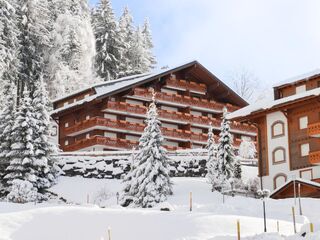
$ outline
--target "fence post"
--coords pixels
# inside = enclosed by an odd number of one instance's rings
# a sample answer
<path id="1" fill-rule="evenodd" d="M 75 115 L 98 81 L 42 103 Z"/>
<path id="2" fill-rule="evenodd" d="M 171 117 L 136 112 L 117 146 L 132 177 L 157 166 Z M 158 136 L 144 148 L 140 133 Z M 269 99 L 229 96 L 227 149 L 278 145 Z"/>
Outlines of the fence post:
<path id="1" fill-rule="evenodd" d="M 191 213 L 192 209 L 192 192 L 190 192 L 189 197 L 190 211 Z"/>
<path id="2" fill-rule="evenodd" d="M 310 232 L 313 233 L 314 231 L 314 227 L 313 223 L 310 223 Z"/>
<path id="3" fill-rule="evenodd" d="M 240 220 L 237 220 L 237 239 L 240 240 Z"/>
<path id="4" fill-rule="evenodd" d="M 111 240 L 111 228 L 109 226 L 108 231 L 108 240 Z"/>
<path id="5" fill-rule="evenodd" d="M 296 208 L 292 207 L 292 214 L 293 218 L 294 230 L 295 235 L 296 233 L 296 224 L 295 213 L 295 209 Z"/>
<path id="6" fill-rule="evenodd" d="M 280 230 L 279 221 L 277 221 L 277 231 L 279 234 Z"/>
<path id="7" fill-rule="evenodd" d="M 87 194 L 87 204 L 89 204 L 89 199 L 90 201 L 89 197 L 89 194 Z"/>

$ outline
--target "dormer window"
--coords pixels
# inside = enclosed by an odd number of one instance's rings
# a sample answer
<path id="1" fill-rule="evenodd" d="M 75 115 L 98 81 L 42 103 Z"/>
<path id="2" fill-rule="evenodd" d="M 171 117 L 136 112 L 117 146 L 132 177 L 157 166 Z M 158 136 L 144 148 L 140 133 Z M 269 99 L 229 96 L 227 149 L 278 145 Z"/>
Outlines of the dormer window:
<path id="1" fill-rule="evenodd" d="M 296 94 L 298 94 L 306 91 L 306 85 L 299 85 L 301 86 L 297 86 L 296 89 Z"/>

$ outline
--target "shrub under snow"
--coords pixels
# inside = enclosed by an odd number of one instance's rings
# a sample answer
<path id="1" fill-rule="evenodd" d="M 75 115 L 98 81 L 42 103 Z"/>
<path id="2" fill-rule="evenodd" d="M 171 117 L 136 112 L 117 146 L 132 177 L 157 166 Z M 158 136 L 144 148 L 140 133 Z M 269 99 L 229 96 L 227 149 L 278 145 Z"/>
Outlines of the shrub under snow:
<path id="1" fill-rule="evenodd" d="M 20 180 L 21 179 L 16 179 L 12 181 L 11 189 L 7 197 L 8 200 L 13 202 L 20 203 L 32 202 L 37 200 L 37 194 L 38 196 L 37 190 L 33 185 L 33 184 L 28 181 Z"/>

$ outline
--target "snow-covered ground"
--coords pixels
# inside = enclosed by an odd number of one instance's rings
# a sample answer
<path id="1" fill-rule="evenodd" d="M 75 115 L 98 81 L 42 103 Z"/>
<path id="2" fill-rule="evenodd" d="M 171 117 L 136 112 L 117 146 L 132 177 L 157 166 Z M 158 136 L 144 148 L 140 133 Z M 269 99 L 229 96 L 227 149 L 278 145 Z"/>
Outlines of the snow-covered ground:
<path id="1" fill-rule="evenodd" d="M 58 184 L 50 189 L 74 204 L 52 203 L 47 203 L 35 205 L 31 203 L 23 205 L 0 202 L 0 240 L 7 240 L 82 240 L 107 238 L 107 228 L 111 228 L 112 240 L 126 240 L 130 239 L 149 240 L 169 240 L 173 239 L 186 240 L 192 240 L 235 239 L 236 233 L 236 221 L 240 219 L 241 229 L 241 234 L 249 239 L 284 239 L 273 235 L 253 237 L 252 236 L 263 233 L 262 204 L 261 200 L 241 197 L 225 197 L 225 203 L 222 202 L 222 195 L 210 192 L 210 187 L 203 178 L 174 178 L 174 195 L 169 198 L 167 205 L 174 209 L 170 212 L 159 211 L 159 207 L 152 209 L 128 209 L 119 207 L 116 203 L 116 194 L 121 188 L 120 180 L 92 179 L 86 179 L 79 177 L 61 177 Z M 294 204 L 294 199 L 280 200 L 271 200 L 267 200 L 268 231 L 276 232 L 278 219 L 280 226 L 280 233 L 284 235 L 293 235 L 291 208 Z M 302 224 L 310 220 L 315 223 L 315 230 L 320 229 L 320 200 L 314 199 L 302 199 L 303 212 L 305 217 L 297 216 L 298 231 Z M 102 191 L 109 199 L 105 202 L 106 208 L 100 208 L 92 204 Z M 191 191 L 193 196 L 193 211 L 189 212 L 189 195 Z M 89 195 L 89 204 L 86 203 Z"/>

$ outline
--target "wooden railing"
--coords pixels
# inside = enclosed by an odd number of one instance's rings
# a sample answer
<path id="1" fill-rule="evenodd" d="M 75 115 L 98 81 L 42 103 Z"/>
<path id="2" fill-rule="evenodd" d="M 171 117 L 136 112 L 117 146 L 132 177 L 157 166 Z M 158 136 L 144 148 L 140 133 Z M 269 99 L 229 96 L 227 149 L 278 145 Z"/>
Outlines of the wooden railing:
<path id="1" fill-rule="evenodd" d="M 193 124 L 205 125 L 209 126 L 211 121 L 213 128 L 220 128 L 221 123 L 221 119 L 203 116 L 198 116 L 186 113 L 177 112 L 175 111 L 171 111 L 160 109 L 158 112 L 161 119 L 166 119 Z M 143 106 L 131 104 L 123 102 L 113 102 L 109 101 L 107 104 L 106 109 L 109 109 L 115 111 L 127 112 L 132 114 L 141 115 L 146 115 L 147 108 Z M 254 126 L 246 124 L 242 124 L 235 122 L 231 122 L 230 126 L 232 131 L 240 131 L 254 133 L 256 132 L 256 128 Z"/>
<path id="2" fill-rule="evenodd" d="M 180 80 L 179 80 L 171 78 L 166 80 L 166 85 L 169 89 L 171 87 L 173 88 L 182 89 L 205 94 L 207 89 L 205 84 L 193 82 L 192 81 Z"/>
<path id="3" fill-rule="evenodd" d="M 310 152 L 309 155 L 309 162 L 312 164 L 320 164 L 320 151 L 316 151 L 318 152 Z"/>
<path id="4" fill-rule="evenodd" d="M 100 136 L 96 136 L 88 138 L 77 141 L 74 143 L 64 147 L 64 151 L 76 151 L 84 148 L 91 147 L 96 145 L 100 145 L 113 148 L 120 149 L 132 149 L 132 148 L 137 146 L 139 142 L 125 139 L 119 139 L 111 138 Z M 182 148 L 170 146 L 164 146 L 167 150 L 174 151 L 172 150 L 182 149 Z"/>
<path id="5" fill-rule="evenodd" d="M 217 101 L 210 100 L 194 97 L 185 96 L 177 94 L 173 94 L 164 92 L 156 92 L 156 98 L 158 101 L 162 101 L 179 104 L 192 107 L 204 108 L 209 110 L 213 110 L 218 112 L 222 112 L 223 108 L 226 106 L 229 111 L 234 111 L 239 109 L 239 107 L 234 106 L 230 104 L 224 104 L 216 102 Z M 140 88 L 136 88 L 132 91 L 134 96 L 142 97 L 147 99 L 151 99 L 152 97 L 152 91 L 148 89 Z"/>
<path id="6" fill-rule="evenodd" d="M 320 137 L 320 123 L 316 123 L 312 124 L 309 124 L 308 127 L 308 135 L 311 136 L 316 137 Z"/>

